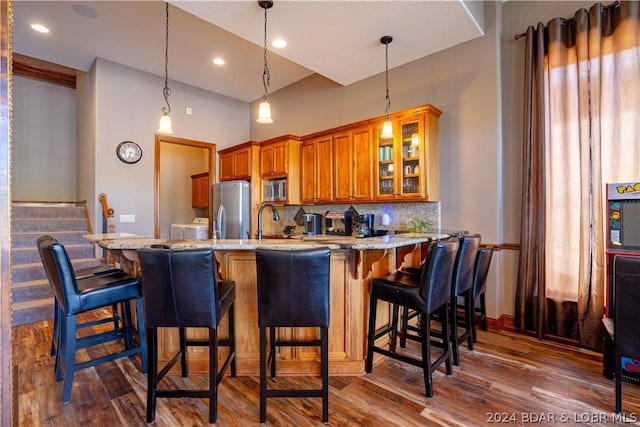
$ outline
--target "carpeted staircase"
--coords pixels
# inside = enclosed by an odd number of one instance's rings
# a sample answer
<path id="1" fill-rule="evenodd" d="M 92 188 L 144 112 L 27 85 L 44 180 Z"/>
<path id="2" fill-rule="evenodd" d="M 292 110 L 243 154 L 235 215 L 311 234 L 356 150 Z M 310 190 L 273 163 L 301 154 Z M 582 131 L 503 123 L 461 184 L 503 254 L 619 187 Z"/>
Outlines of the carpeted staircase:
<path id="1" fill-rule="evenodd" d="M 12 243 L 11 247 L 12 289 L 12 322 L 14 326 L 53 318 L 53 295 L 37 250 L 36 240 L 40 235 L 47 234 L 51 235 L 64 245 L 75 268 L 91 267 L 100 264 L 101 260 L 95 257 L 93 245 L 83 237 L 91 228 L 85 213 L 85 207 L 72 204 L 35 204 L 19 203 L 12 206 Z"/>

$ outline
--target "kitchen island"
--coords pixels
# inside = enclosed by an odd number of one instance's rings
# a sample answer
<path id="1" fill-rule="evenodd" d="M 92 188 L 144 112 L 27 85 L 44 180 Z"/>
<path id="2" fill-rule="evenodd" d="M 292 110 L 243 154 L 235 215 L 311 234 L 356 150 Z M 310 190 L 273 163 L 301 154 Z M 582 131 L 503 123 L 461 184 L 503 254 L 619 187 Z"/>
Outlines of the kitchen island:
<path id="1" fill-rule="evenodd" d="M 384 276 L 401 267 L 418 266 L 426 253 L 426 248 L 431 241 L 449 238 L 449 234 L 407 233 L 362 239 L 347 237 L 323 235 L 284 239 L 242 240 L 176 240 L 141 238 L 111 239 L 109 235 L 86 235 L 85 237 L 108 251 L 121 267 L 133 274 L 140 275 L 136 251 L 141 248 L 162 247 L 177 249 L 214 248 L 219 277 L 236 281 L 235 319 L 237 372 L 241 375 L 257 375 L 259 371 L 259 333 L 257 318 L 257 303 L 255 250 L 259 248 L 290 250 L 313 248 L 323 246 L 331 249 L 330 284 L 329 370 L 332 375 L 363 375 L 365 362 L 369 283 L 372 278 Z M 319 351 L 314 347 L 283 348 L 277 350 L 279 372 L 286 375 L 319 373 Z M 164 363 L 172 358 L 178 348 L 177 331 L 165 329 L 159 336 L 159 362 Z M 190 370 L 198 374 L 208 373 L 208 349 L 190 347 L 188 358 Z M 316 339 L 317 328 L 279 328 L 278 334 L 299 339 Z M 381 327 L 389 321 L 389 307 L 382 301 L 378 309 L 377 326 Z M 193 328 L 188 331 L 189 336 L 202 337 L 207 331 Z M 218 336 L 225 337 L 228 331 L 224 319 Z"/>

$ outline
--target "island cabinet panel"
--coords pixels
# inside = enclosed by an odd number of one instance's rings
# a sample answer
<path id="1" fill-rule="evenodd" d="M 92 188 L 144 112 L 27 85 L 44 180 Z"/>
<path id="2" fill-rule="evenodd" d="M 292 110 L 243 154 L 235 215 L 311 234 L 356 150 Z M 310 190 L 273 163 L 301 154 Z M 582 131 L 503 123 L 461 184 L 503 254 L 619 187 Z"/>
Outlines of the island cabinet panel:
<path id="1" fill-rule="evenodd" d="M 303 141 L 302 148 L 301 179 L 301 199 L 302 203 L 327 203 L 333 201 L 333 137 L 330 135 Z"/>

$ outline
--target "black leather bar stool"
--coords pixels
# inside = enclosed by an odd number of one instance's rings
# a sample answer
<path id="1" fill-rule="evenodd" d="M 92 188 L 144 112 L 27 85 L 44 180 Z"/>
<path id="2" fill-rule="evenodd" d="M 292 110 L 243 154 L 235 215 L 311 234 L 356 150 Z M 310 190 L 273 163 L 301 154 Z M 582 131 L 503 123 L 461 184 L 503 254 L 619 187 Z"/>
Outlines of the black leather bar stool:
<path id="1" fill-rule="evenodd" d="M 267 398 L 276 397 L 321 397 L 323 406 L 322 421 L 328 423 L 328 336 L 329 318 L 330 250 L 325 248 L 289 251 L 257 249 L 256 253 L 258 304 L 258 325 L 260 329 L 260 423 L 266 423 Z M 276 377 L 276 348 L 283 346 L 320 346 L 320 367 L 322 383 L 322 389 L 268 389 L 267 384 L 266 363 L 270 364 L 272 379 Z M 294 328 L 301 327 L 320 327 L 320 339 L 305 341 L 293 339 L 288 340 L 277 336 L 275 330 L 280 327 Z M 269 359 L 267 361 L 267 329 L 269 329 L 270 346 Z"/>
<path id="2" fill-rule="evenodd" d="M 424 263 L 421 275 L 409 274 L 399 271 L 384 278 L 373 279 L 371 283 L 366 364 L 366 373 L 373 372 L 373 356 L 374 352 L 405 362 L 423 369 L 426 397 L 433 397 L 432 373 L 444 362 L 446 374 L 451 376 L 451 362 L 449 326 L 449 304 L 451 300 L 451 281 L 454 262 L 458 251 L 458 242 L 454 241 L 438 242 L 432 245 L 429 255 Z M 396 351 L 396 341 L 398 333 L 403 334 L 398 328 L 398 313 L 399 305 L 420 313 L 420 336 L 406 334 L 407 338 L 421 343 L 421 359 Z M 431 320 L 434 313 L 438 313 L 442 331 L 442 354 L 433 362 L 431 356 Z M 376 333 L 376 315 L 378 299 L 392 303 L 393 311 L 391 323 Z M 389 349 L 376 346 L 374 340 L 391 332 L 391 339 Z"/>
<path id="3" fill-rule="evenodd" d="M 143 316 L 138 315 L 137 329 L 138 341 L 134 346 L 134 337 L 135 331 L 130 321 L 130 312 L 128 308 L 123 315 L 124 326 L 105 332 L 93 333 L 78 337 L 76 333 L 79 326 L 77 315 L 89 311 L 122 303 L 126 307 L 130 301 L 135 301 L 137 313 L 142 314 L 142 297 L 140 281 L 136 278 L 122 272 L 106 275 L 89 277 L 78 280 L 64 246 L 54 239 L 41 239 L 38 247 L 48 279 L 53 288 L 59 307 L 60 328 L 57 353 L 57 380 L 63 379 L 63 403 L 69 403 L 74 373 L 79 370 L 97 365 L 101 363 L 140 353 L 142 357 L 142 371 L 147 371 L 145 330 Z M 77 350 L 116 340 L 124 339 L 126 346 L 124 350 L 84 362 L 76 364 L 75 354 Z M 103 319 L 93 322 L 80 325 L 87 326 L 104 323 Z"/>
<path id="4" fill-rule="evenodd" d="M 452 280 L 452 290 L 450 307 L 451 311 L 450 320 L 450 325 L 452 348 L 453 364 L 458 366 L 460 362 L 459 349 L 459 345 L 466 340 L 468 349 L 473 351 L 473 338 L 472 319 L 474 311 L 472 298 L 474 270 L 475 261 L 480 246 L 481 238 L 480 234 L 472 234 L 470 235 L 465 235 L 459 238 L 459 248 L 454 265 Z M 458 299 L 464 300 L 464 312 L 462 317 L 458 318 Z M 462 333 L 458 334 L 461 327 L 463 329 Z"/>
<path id="5" fill-rule="evenodd" d="M 494 249 L 491 245 L 479 249 L 476 258 L 474 268 L 472 299 L 471 305 L 473 308 L 473 314 L 471 317 L 473 337 L 473 341 L 477 343 L 476 322 L 476 315 L 479 315 L 481 324 L 482 330 L 487 331 L 486 302 L 485 297 L 486 285 L 486 281 L 490 267 Z M 479 299 L 479 306 L 477 303 Z"/>
<path id="6" fill-rule="evenodd" d="M 165 249 L 139 249 L 138 254 L 142 275 L 145 315 L 147 330 L 149 361 L 147 400 L 147 422 L 152 423 L 155 418 L 156 399 L 181 397 L 209 399 L 209 423 L 215 423 L 217 419 L 217 400 L 218 386 L 229 366 L 232 378 L 236 376 L 234 315 L 235 281 L 216 281 L 217 265 L 212 249 L 177 250 Z M 159 382 L 177 362 L 181 359 L 181 375 L 187 377 L 187 354 L 186 350 L 188 346 L 209 346 L 209 388 L 204 390 L 182 389 L 158 389 Z M 180 350 L 160 371 L 158 366 L 157 331 L 158 327 L 179 328 Z M 208 340 L 186 339 L 186 327 L 195 327 L 208 328 L 209 334 Z M 218 339 L 217 329 L 225 313 L 228 314 L 229 339 Z M 218 368 L 218 346 L 229 347 L 229 353 L 219 370 Z"/>
<path id="7" fill-rule="evenodd" d="M 451 347 L 453 364 L 458 366 L 460 362 L 459 353 L 459 345 L 466 340 L 469 349 L 473 350 L 473 330 L 471 321 L 473 310 L 471 296 L 473 284 L 474 265 L 481 239 L 480 234 L 466 234 L 458 237 L 459 245 L 453 268 L 450 308 L 449 318 L 450 322 L 449 330 L 451 335 Z M 401 337 L 401 347 L 404 347 L 404 338 L 409 336 L 406 332 L 411 331 L 420 334 L 420 329 L 408 324 L 408 320 L 417 314 L 405 308 L 402 323 L 402 331 L 406 334 Z M 458 297 L 463 301 L 463 316 L 458 316 Z M 441 338 L 442 331 L 433 331 L 431 335 Z M 459 336 L 459 328 L 464 330 Z"/>
<path id="8" fill-rule="evenodd" d="M 124 272 L 120 269 L 110 264 L 101 264 L 96 266 L 78 269 L 74 270 L 75 276 L 78 281 L 87 278 L 95 276 L 106 275 Z M 57 299 L 54 295 L 54 314 L 51 344 L 51 356 L 57 356 L 60 342 L 60 308 Z M 78 323 L 77 328 L 79 329 L 92 326 L 99 324 L 113 321 L 116 329 L 120 327 L 119 322 L 122 320 L 116 305 L 112 306 L 112 316 L 107 318 L 96 321 L 82 323 Z M 43 235 L 38 237 L 36 242 L 42 262 L 43 258 L 41 250 L 41 246 L 44 241 L 49 240 L 58 241 L 50 235 Z M 54 372 L 58 372 L 58 366 L 59 358 L 56 357 Z M 53 292 L 53 285 L 50 284 Z"/>

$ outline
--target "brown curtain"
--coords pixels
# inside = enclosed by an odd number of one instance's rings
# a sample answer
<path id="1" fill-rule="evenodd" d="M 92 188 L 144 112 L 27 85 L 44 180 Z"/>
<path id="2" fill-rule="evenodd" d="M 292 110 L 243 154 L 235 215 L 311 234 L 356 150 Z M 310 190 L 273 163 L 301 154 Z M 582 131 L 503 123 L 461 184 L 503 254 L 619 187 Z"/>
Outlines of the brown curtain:
<path id="1" fill-rule="evenodd" d="M 524 138 L 521 244 L 516 293 L 515 326 L 542 336 L 557 336 L 574 340 L 585 347 L 600 348 L 600 321 L 604 310 L 605 184 L 609 182 L 639 180 L 638 161 L 640 154 L 640 8 L 636 0 L 608 5 L 596 4 L 588 10 L 580 9 L 571 19 L 555 18 L 545 26 L 541 23 L 528 29 L 526 35 Z"/>

